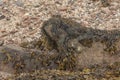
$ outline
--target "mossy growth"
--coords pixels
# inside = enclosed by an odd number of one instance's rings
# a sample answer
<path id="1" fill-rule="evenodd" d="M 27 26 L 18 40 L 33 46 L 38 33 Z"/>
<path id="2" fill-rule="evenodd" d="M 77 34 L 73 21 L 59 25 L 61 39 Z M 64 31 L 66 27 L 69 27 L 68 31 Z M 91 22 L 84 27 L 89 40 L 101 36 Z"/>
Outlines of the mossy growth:
<path id="1" fill-rule="evenodd" d="M 50 39 L 50 38 L 45 35 L 43 35 L 41 41 L 42 41 L 42 45 L 40 46 L 42 46 L 46 49 L 51 50 L 58 48 L 57 47 L 56 43 Z"/>
<path id="2" fill-rule="evenodd" d="M 58 55 L 58 57 L 56 57 L 56 63 L 58 64 L 58 68 L 56 69 L 63 70 L 72 70 L 70 71 L 76 70 L 77 66 L 77 56 L 76 58 L 75 54 L 65 55 L 60 54 L 62 55 Z"/>
<path id="3" fill-rule="evenodd" d="M 54 46 L 55 45 L 51 42 L 53 41 L 51 41 L 45 36 L 41 36 L 43 37 L 37 40 L 34 40 L 30 42 L 23 42 L 19 45 L 22 47 L 25 48 L 36 49 L 34 48 L 41 50 L 52 50 Z"/>
<path id="4" fill-rule="evenodd" d="M 119 38 L 115 40 L 113 39 L 115 38 L 111 39 L 107 41 L 104 41 L 101 43 L 105 44 L 106 48 L 103 50 L 106 52 L 110 55 L 115 55 L 119 53 L 119 49 L 118 44 L 119 46 L 119 41 L 120 39 Z M 114 36 L 115 36 L 115 35 L 114 34 Z M 118 43 L 117 44 L 117 42 L 118 42 Z"/>
<path id="5" fill-rule="evenodd" d="M 0 56 L 4 56 L 2 58 L 2 63 L 5 64 L 10 63 L 8 62 L 12 61 L 12 57 L 9 52 L 3 49 L 2 51 L 3 55 Z"/>
<path id="6" fill-rule="evenodd" d="M 70 45 L 69 46 L 69 42 L 72 42 L 72 39 L 76 39 L 76 41 L 79 46 L 80 43 L 80 46 L 89 48 L 92 47 L 93 42 L 102 42 L 100 43 L 105 44 L 106 48 L 103 50 L 110 54 L 115 54 L 117 50 L 116 45 L 114 42 L 116 38 L 120 38 L 120 36 L 118 36 L 118 34 L 120 34 L 120 32 L 118 33 L 112 33 L 108 31 L 103 30 L 99 30 L 95 29 L 82 27 L 81 25 L 76 22 L 69 19 L 67 19 L 59 17 L 53 17 L 44 23 L 42 28 L 41 29 L 42 33 L 42 37 L 38 40 L 36 40 L 32 42 L 26 43 L 22 43 L 22 47 L 30 47 L 27 45 L 31 44 L 33 48 L 38 48 L 40 50 L 45 50 L 49 51 L 54 49 L 56 50 L 58 54 L 53 61 L 58 65 L 58 69 L 63 70 L 74 70 L 76 68 L 77 62 L 78 61 L 77 58 L 74 53 L 77 48 L 78 47 L 74 47 Z M 42 64 L 48 65 L 47 61 L 50 61 L 44 59 Z M 70 53 L 69 55 L 66 53 Z M 72 47 L 72 50 L 68 50 L 71 49 Z M 74 52 L 71 51 L 74 50 Z M 114 32 L 116 32 L 115 30 Z M 117 34 L 117 37 L 116 36 Z"/>
<path id="7" fill-rule="evenodd" d="M 104 49 L 104 50 L 110 54 L 112 54 L 110 55 L 116 54 L 117 50 L 116 46 L 111 46 Z"/>

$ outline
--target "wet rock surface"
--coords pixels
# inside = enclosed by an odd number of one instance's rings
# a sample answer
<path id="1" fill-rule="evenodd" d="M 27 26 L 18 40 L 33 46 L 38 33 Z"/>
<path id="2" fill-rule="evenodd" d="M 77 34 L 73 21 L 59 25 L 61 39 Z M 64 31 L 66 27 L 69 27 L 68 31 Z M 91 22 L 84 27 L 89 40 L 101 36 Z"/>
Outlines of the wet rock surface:
<path id="1" fill-rule="evenodd" d="M 47 79 L 49 79 L 43 76 L 47 76 L 51 79 L 50 80 L 59 78 L 68 80 L 68 78 L 73 79 L 71 78 L 79 79 L 79 78 L 84 80 L 87 76 L 84 78 L 85 75 L 84 72 L 91 75 L 96 78 L 103 78 L 105 77 L 110 78 L 111 76 L 118 77 L 119 77 L 120 73 L 120 31 L 116 30 L 108 31 L 104 30 L 100 30 L 91 28 L 87 28 L 74 21 L 70 19 L 62 18 L 58 15 L 54 15 L 54 16 L 45 22 L 44 23 L 42 28 L 41 29 L 42 33 L 42 37 L 40 40 L 31 42 L 32 43 L 25 43 L 21 45 L 21 47 L 14 45 L 1 46 L 0 49 L 0 70 L 6 72 L 14 74 L 20 74 L 25 73 L 24 76 L 17 75 L 13 77 L 11 77 L 17 80 L 18 77 L 20 80 Z M 71 77 L 71 73 L 67 73 L 69 74 L 61 76 L 62 72 L 58 72 L 53 69 L 68 71 L 72 71 L 73 73 L 72 78 Z M 35 70 L 43 70 L 36 73 Z M 61 75 L 53 75 L 57 73 Z M 83 73 L 84 74 L 80 75 L 79 74 L 79 73 Z M 47 69 L 51 69 L 50 71 Z M 109 74 L 108 75 L 108 76 L 105 75 Z M 51 77 L 49 76 L 53 76 L 53 77 Z M 56 77 L 54 77 L 54 76 L 58 76 Z"/>

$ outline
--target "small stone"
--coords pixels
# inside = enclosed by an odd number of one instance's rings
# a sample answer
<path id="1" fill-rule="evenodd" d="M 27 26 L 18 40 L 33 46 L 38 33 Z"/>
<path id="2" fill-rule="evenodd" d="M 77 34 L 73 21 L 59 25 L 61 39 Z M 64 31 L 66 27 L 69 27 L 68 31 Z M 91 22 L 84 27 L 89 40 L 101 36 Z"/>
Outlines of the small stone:
<path id="1" fill-rule="evenodd" d="M 0 6 L 2 6 L 4 4 L 2 0 L 0 0 Z"/>
<path id="2" fill-rule="evenodd" d="M 4 43 L 4 41 L 0 41 L 0 45 L 1 47 Z"/>
<path id="3" fill-rule="evenodd" d="M 18 6 L 21 7 L 25 4 L 21 1 L 23 0 L 18 0 L 14 3 Z"/>
<path id="4" fill-rule="evenodd" d="M 103 6 L 102 11 L 106 14 L 112 13 L 111 12 L 108 7 L 104 7 Z"/>
<path id="5" fill-rule="evenodd" d="M 6 16 L 0 13 L 0 20 L 4 19 L 5 17 Z"/>
<path id="6" fill-rule="evenodd" d="M 102 3 L 103 7 L 106 7 L 110 5 L 109 0 L 101 0 L 101 5 Z"/>

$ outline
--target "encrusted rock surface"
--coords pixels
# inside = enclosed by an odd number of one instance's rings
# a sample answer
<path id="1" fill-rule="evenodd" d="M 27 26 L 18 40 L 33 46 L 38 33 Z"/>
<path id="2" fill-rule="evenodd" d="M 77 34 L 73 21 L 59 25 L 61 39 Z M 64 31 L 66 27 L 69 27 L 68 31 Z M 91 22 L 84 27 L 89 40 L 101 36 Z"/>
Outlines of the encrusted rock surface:
<path id="1" fill-rule="evenodd" d="M 89 77 L 102 78 L 111 78 L 111 76 L 118 77 L 120 76 L 120 31 L 116 30 L 108 31 L 89 28 L 87 28 L 74 21 L 70 19 L 64 18 L 58 15 L 53 15 L 50 19 L 45 22 L 44 23 L 42 28 L 41 29 L 42 33 L 42 37 L 40 40 L 31 42 L 32 43 L 27 43 L 20 45 L 23 47 L 20 47 L 16 45 L 5 45 L 0 47 L 0 71 L 7 72 L 13 74 L 12 78 L 16 80 L 18 79 L 22 80 L 45 79 L 51 79 L 49 80 L 56 79 L 66 79 L 66 80 L 75 78 L 76 79 L 82 79 L 88 78 L 88 75 L 84 78 L 85 75 L 84 72 L 90 75 L 89 76 Z M 72 74 L 65 71 L 69 71 L 73 72 L 73 76 Z M 54 75 L 55 73 L 61 75 Z M 54 71 L 57 69 L 59 71 Z M 66 73 L 64 74 L 62 76 L 62 73 Z M 43 76 L 48 76 L 47 78 Z M 54 76 L 58 76 L 56 77 L 54 79 Z M 36 70 L 38 71 L 36 74 Z M 60 70 L 64 70 L 63 72 Z M 81 75 L 78 73 L 82 73 Z M 66 75 L 67 72 L 68 75 Z M 47 70 L 50 69 L 52 70 Z"/>
<path id="2" fill-rule="evenodd" d="M 54 70 L 39 70 L 38 72 L 38 70 L 31 73 L 22 73 L 22 74 L 10 77 L 8 80 L 119 80 L 120 78 L 118 73 L 113 71 L 114 70 L 107 70 L 109 71 L 102 70 L 102 67 L 101 69 L 98 67 L 100 69 L 94 70 L 93 71 L 89 69 L 85 69 L 82 71 L 78 71 L 74 72 L 68 71 Z"/>
<path id="3" fill-rule="evenodd" d="M 120 31 L 114 30 L 109 31 L 96 29 L 88 28 L 85 27 L 74 21 L 70 19 L 61 18 L 61 17 L 57 15 L 58 16 L 54 16 L 44 23 L 42 28 L 43 34 L 43 35 L 47 36 L 45 38 L 49 44 L 48 47 L 51 46 L 52 48 L 57 50 L 59 54 L 64 55 L 71 55 L 76 54 L 77 58 L 76 56 L 79 66 L 87 67 L 91 65 L 98 64 L 104 64 L 106 63 L 111 64 L 115 62 L 119 62 L 120 60 Z"/>
<path id="4" fill-rule="evenodd" d="M 26 72 L 30 72 L 34 70 L 45 69 L 50 69 L 55 68 L 53 67 L 56 66 L 51 64 L 55 61 L 52 62 L 52 58 L 55 58 L 56 54 L 46 52 L 46 53 L 39 50 L 30 50 L 24 49 L 15 45 L 7 45 L 9 46 L 4 46 L 0 47 L 0 71 L 2 71 L 10 73 L 19 73 Z"/>

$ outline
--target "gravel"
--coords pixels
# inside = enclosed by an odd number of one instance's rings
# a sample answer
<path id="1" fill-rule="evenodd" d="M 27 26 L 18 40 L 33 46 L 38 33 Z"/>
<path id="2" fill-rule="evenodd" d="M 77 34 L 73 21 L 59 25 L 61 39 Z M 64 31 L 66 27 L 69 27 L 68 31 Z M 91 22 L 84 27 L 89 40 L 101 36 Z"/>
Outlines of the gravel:
<path id="1" fill-rule="evenodd" d="M 32 41 L 32 40 L 40 38 L 40 29 L 44 21 L 49 19 L 51 16 L 52 15 L 60 15 L 63 17 L 70 18 L 76 21 L 77 22 L 82 23 L 80 24 L 86 27 L 91 27 L 95 29 L 107 30 L 120 29 L 120 0 L 114 0 L 110 2 L 110 6 L 104 7 L 102 5 L 100 1 L 100 0 L 95 1 L 89 0 L 49 0 L 51 1 L 45 0 L 0 0 L 0 40 L 2 40 L 4 41 L 4 45 L 13 43 L 16 44 L 20 44 L 21 42 L 28 41 Z"/>
<path id="2" fill-rule="evenodd" d="M 4 72 L 0 71 L 0 80 L 6 80 L 6 78 L 10 77 L 14 76 L 13 75 L 6 72 Z"/>

